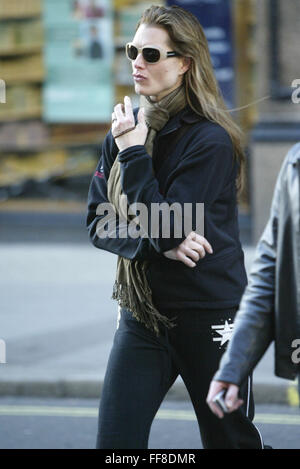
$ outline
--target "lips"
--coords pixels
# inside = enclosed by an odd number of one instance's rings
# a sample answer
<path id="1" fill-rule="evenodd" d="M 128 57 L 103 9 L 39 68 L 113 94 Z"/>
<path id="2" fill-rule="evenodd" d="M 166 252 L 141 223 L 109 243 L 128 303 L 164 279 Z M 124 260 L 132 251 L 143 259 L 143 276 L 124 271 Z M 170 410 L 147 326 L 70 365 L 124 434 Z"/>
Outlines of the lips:
<path id="1" fill-rule="evenodd" d="M 140 74 L 133 74 L 133 78 L 138 81 L 141 80 L 145 80 L 146 78 L 146 77 Z"/>

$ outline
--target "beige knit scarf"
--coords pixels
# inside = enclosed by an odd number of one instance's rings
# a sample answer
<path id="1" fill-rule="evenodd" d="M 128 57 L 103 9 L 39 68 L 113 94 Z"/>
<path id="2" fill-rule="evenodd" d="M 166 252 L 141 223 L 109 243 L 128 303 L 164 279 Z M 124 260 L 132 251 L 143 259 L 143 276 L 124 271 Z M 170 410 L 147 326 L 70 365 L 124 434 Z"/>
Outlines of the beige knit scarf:
<path id="1" fill-rule="evenodd" d="M 172 327 L 175 325 L 172 320 L 161 314 L 154 305 L 152 299 L 152 293 L 147 280 L 146 273 L 149 263 L 148 261 L 142 261 L 130 260 L 118 255 L 116 279 L 113 289 L 112 299 L 116 299 L 121 307 L 130 310 L 135 318 L 149 328 L 159 335 L 158 320 L 167 327 Z M 157 132 L 163 128 L 170 118 L 176 114 L 187 105 L 186 97 L 184 87 L 180 86 L 158 102 L 153 102 L 149 97 L 141 96 L 140 101 L 140 107 L 144 107 L 145 113 L 144 112 L 146 122 L 149 128 L 145 144 L 147 152 L 152 158 L 153 142 Z M 111 169 L 107 185 L 107 193 L 109 202 L 113 205 L 115 212 L 125 220 L 127 224 L 135 218 L 133 214 L 128 213 L 128 209 L 126 196 L 122 191 L 120 179 L 120 164 L 117 156 Z"/>

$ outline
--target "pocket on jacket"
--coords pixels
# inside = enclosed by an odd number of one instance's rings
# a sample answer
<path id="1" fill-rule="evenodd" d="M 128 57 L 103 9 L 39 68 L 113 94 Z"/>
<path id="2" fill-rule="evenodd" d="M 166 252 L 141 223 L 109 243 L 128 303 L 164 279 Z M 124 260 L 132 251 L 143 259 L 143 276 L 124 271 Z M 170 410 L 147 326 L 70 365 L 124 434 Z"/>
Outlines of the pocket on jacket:
<path id="1" fill-rule="evenodd" d="M 241 249 L 230 249 L 208 259 L 204 263 L 205 258 L 197 263 L 195 267 L 191 268 L 180 261 L 176 261 L 167 259 L 150 264 L 147 273 L 148 282 L 151 288 L 154 301 L 158 304 L 192 303 L 196 305 L 210 306 L 211 308 L 216 307 L 223 302 L 224 306 L 228 304 L 238 304 L 247 282 L 247 278 L 244 263 L 244 255 Z"/>

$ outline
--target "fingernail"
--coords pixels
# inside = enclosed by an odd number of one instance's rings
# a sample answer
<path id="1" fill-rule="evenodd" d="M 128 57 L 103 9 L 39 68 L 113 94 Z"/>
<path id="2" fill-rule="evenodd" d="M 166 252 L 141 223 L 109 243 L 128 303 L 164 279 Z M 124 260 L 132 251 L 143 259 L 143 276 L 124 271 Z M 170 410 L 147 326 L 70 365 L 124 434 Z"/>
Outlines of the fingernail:
<path id="1" fill-rule="evenodd" d="M 226 401 L 226 406 L 229 408 L 231 408 L 233 404 L 234 403 L 230 400 Z"/>

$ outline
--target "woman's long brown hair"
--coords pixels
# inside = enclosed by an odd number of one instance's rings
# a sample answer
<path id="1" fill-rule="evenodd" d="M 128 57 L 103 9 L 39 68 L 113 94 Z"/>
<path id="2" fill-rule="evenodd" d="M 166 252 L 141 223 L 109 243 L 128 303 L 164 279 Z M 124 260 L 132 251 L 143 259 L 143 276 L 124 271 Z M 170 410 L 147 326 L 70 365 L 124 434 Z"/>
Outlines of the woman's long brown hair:
<path id="1" fill-rule="evenodd" d="M 171 42 L 170 46 L 184 57 L 188 57 L 192 60 L 189 69 L 184 76 L 184 84 L 186 92 L 187 100 L 191 108 L 198 114 L 206 117 L 207 119 L 220 125 L 227 131 L 232 141 L 234 150 L 235 156 L 239 164 L 239 168 L 237 180 L 237 186 L 239 194 L 243 188 L 244 182 L 244 176 L 245 154 L 243 149 L 244 139 L 244 135 L 239 126 L 234 122 L 224 101 L 214 73 L 206 37 L 203 29 L 197 18 L 191 13 L 178 6 L 161 6 L 153 5 L 146 9 L 139 21 L 136 30 L 142 24 L 152 25 L 164 28 L 168 33 Z"/>

